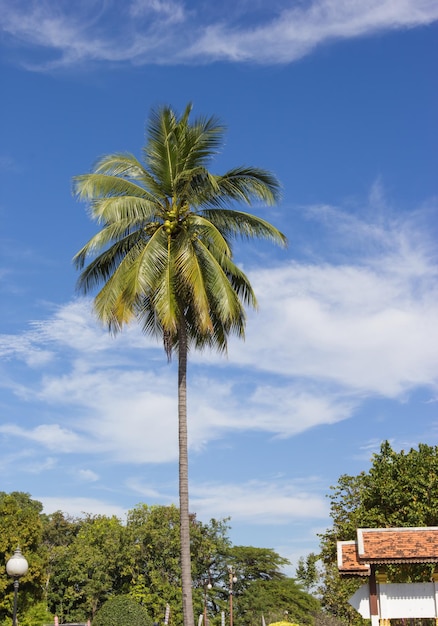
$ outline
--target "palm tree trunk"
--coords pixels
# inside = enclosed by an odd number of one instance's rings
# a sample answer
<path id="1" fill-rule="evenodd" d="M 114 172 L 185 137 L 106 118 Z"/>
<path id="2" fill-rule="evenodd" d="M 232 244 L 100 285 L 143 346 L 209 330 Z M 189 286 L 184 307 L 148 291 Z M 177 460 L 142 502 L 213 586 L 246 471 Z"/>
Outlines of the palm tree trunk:
<path id="1" fill-rule="evenodd" d="M 191 566 L 190 543 L 189 493 L 188 486 L 188 447 L 187 424 L 187 339 L 185 320 L 181 319 L 179 328 L 178 367 L 178 411 L 179 433 L 179 484 L 180 518 L 181 563 L 182 583 L 183 619 L 184 626 L 194 626 Z"/>

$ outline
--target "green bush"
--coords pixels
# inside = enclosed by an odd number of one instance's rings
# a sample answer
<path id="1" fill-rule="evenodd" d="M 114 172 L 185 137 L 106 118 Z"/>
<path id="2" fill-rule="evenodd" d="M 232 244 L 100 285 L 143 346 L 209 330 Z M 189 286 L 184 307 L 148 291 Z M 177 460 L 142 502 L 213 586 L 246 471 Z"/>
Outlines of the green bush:
<path id="1" fill-rule="evenodd" d="M 129 596 L 117 596 L 106 601 L 98 611 L 93 621 L 92 626 L 153 626 L 153 622 L 145 608 Z"/>
<path id="2" fill-rule="evenodd" d="M 48 611 L 46 603 L 44 601 L 40 601 L 29 607 L 24 614 L 20 618 L 18 622 L 20 626 L 43 626 L 46 624 L 53 624 L 54 620 L 54 616 Z"/>

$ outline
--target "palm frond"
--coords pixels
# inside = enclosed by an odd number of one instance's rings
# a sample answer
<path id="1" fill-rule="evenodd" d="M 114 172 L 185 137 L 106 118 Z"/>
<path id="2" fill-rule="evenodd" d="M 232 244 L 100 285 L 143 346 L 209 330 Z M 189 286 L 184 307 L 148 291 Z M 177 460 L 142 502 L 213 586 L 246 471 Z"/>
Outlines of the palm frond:
<path id="1" fill-rule="evenodd" d="M 209 250 L 212 255 L 214 255 L 226 274 L 229 281 L 242 303 L 255 309 L 259 308 L 258 307 L 257 299 L 249 280 L 245 273 L 232 261 L 232 259 L 226 256 L 217 257 L 217 251 L 210 247 Z"/>
<path id="2" fill-rule="evenodd" d="M 114 153 L 100 158 L 95 164 L 92 171 L 96 174 L 103 174 L 112 176 L 123 177 L 130 179 L 139 179 L 143 178 L 145 171 L 144 167 L 138 159 L 133 155 L 129 153 Z"/>
<path id="3" fill-rule="evenodd" d="M 230 209 L 207 209 L 202 211 L 203 216 L 214 224 L 220 232 L 233 237 L 239 236 L 245 238 L 257 238 L 269 240 L 283 247 L 287 246 L 287 239 L 284 234 L 266 220 L 249 213 Z"/>
<path id="4" fill-rule="evenodd" d="M 92 201 L 90 207 L 90 212 L 97 223 L 111 224 L 120 221 L 130 220 L 131 229 L 140 228 L 157 219 L 162 215 L 165 209 L 164 203 L 158 198 L 153 200 L 131 196 L 116 196 L 112 197 L 99 198 Z"/>
<path id="5" fill-rule="evenodd" d="M 78 287 L 81 291 L 88 292 L 91 287 L 96 286 L 108 278 L 120 262 L 143 238 L 139 232 L 127 233 L 125 237 L 119 239 L 111 246 L 93 259 L 81 274 L 78 281 Z M 113 225 L 100 231 L 77 253 L 73 259 L 75 266 L 79 269 L 83 268 L 88 257 L 94 257 L 98 251 L 105 247 L 111 240 Z"/>
<path id="6" fill-rule="evenodd" d="M 239 167 L 228 171 L 227 173 L 221 176 L 217 176 L 217 184 L 220 190 L 218 194 L 210 200 L 215 206 L 223 206 L 230 202 L 230 200 L 241 202 L 251 205 L 254 200 L 258 200 L 269 205 L 273 205 L 279 201 L 281 193 L 281 188 L 278 179 L 271 173 L 261 168 L 247 167 Z"/>
<path id="7" fill-rule="evenodd" d="M 145 163 L 154 177 L 159 180 L 166 195 L 171 196 L 172 194 L 174 178 L 176 173 L 176 165 L 178 161 L 178 147 L 175 140 L 175 129 L 178 122 L 175 114 L 170 107 L 164 107 L 158 110 L 153 110 L 150 116 L 148 127 L 148 141 L 143 151 Z"/>
<path id="8" fill-rule="evenodd" d="M 189 233 L 195 238 L 201 238 L 209 247 L 214 246 L 218 251 L 221 256 L 231 257 L 232 253 L 227 241 L 223 233 L 211 220 L 207 219 L 202 215 L 193 214 L 188 217 L 189 229 Z"/>
<path id="9" fill-rule="evenodd" d="M 91 174 L 80 175 L 73 178 L 73 191 L 79 200 L 89 201 L 93 201 L 99 198 L 121 196 L 132 196 L 152 201 L 157 197 L 140 185 L 121 177 L 103 174 L 89 173 Z"/>
<path id="10" fill-rule="evenodd" d="M 134 182 L 137 181 L 141 183 L 143 187 L 154 195 L 160 195 L 162 192 L 160 181 L 156 180 L 143 164 L 133 155 L 128 153 L 116 153 L 101 158 L 97 162 L 94 167 L 93 173 L 125 178 Z"/>
<path id="11" fill-rule="evenodd" d="M 240 323 L 241 317 L 244 313 L 243 307 L 236 292 L 232 287 L 226 273 L 216 257 L 212 254 L 208 247 L 203 244 L 202 240 L 197 240 L 194 245 L 203 272 L 204 280 L 208 294 L 210 305 L 210 309 L 225 327 L 229 326 L 230 330 L 238 328 L 240 333 Z"/>
<path id="12" fill-rule="evenodd" d="M 125 294 L 126 276 L 127 272 L 130 268 L 130 262 L 133 255 L 131 250 L 131 254 L 126 255 L 107 279 L 102 288 L 95 297 L 94 306 L 98 319 L 114 334 L 121 331 L 124 323 L 132 317 L 134 310 L 133 303 L 127 300 Z"/>
<path id="13" fill-rule="evenodd" d="M 205 167 L 223 144 L 225 128 L 216 117 L 200 117 L 191 125 L 185 124 L 182 129 L 182 139 L 183 149 L 181 150 L 180 167 L 180 171 L 189 170 L 199 166 Z"/>
<path id="14" fill-rule="evenodd" d="M 177 282 L 177 292 L 181 307 L 186 313 L 191 309 L 194 311 L 194 316 L 197 321 L 198 333 L 203 334 L 209 334 L 212 329 L 212 324 L 210 316 L 210 304 L 206 287 L 204 280 L 204 271 L 195 252 L 191 241 L 185 241 L 183 245 L 179 245 L 175 252 L 175 270 L 178 277 Z"/>
<path id="15" fill-rule="evenodd" d="M 95 308 L 99 318 L 113 332 L 117 332 L 134 317 L 140 320 L 145 332 L 164 336 L 168 354 L 179 347 L 178 330 L 183 323 L 189 346 L 201 348 L 209 345 L 225 351 L 229 332 L 244 336 L 246 305 L 256 307 L 257 302 L 248 278 L 233 262 L 230 241 L 236 237 L 268 239 L 279 245 L 286 245 L 286 237 L 267 221 L 234 208 L 233 204 L 274 203 L 280 198 L 280 186 L 275 176 L 260 168 L 237 167 L 221 175 L 212 174 L 206 166 L 222 145 L 225 128 L 216 117 L 201 117 L 191 120 L 192 107 L 190 103 L 179 117 L 170 106 L 152 111 L 149 119 L 147 141 L 143 151 L 143 163 L 130 154 L 115 153 L 99 159 L 92 173 L 75 177 L 73 183 L 75 196 L 89 204 L 90 216 L 103 227 L 73 258 L 81 272 L 77 287 L 85 292 L 100 287 L 95 300 Z"/>
<path id="16" fill-rule="evenodd" d="M 175 191 L 176 195 L 180 198 L 182 203 L 186 202 L 195 208 L 202 206 L 211 197 L 219 192 L 219 188 L 215 176 L 209 173 L 204 166 L 198 166 L 191 169 L 186 169 L 180 172 L 176 177 L 174 183 Z"/>

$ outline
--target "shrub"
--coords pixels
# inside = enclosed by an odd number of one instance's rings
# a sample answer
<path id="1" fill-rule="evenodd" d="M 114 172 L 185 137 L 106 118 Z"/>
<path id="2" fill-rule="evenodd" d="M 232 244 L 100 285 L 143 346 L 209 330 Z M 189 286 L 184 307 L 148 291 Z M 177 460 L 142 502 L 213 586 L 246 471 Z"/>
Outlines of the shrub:
<path id="1" fill-rule="evenodd" d="M 126 596 L 117 596 L 106 601 L 98 611 L 93 621 L 93 626 L 153 626 L 153 623 L 145 607 L 144 607 L 130 597 Z"/>

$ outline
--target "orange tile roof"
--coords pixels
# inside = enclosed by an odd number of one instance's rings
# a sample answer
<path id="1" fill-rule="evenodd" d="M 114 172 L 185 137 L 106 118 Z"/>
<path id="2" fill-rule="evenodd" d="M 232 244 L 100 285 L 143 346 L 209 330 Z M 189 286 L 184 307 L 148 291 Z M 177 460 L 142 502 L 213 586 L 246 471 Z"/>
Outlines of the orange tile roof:
<path id="1" fill-rule="evenodd" d="M 360 560 L 370 563 L 383 562 L 402 563 L 413 562 L 438 562 L 438 527 L 424 527 L 422 528 L 395 528 L 373 529 L 357 529 L 357 536 L 358 552 Z"/>
<path id="2" fill-rule="evenodd" d="M 360 563 L 357 551 L 357 541 L 338 541 L 337 546 L 338 568 L 341 574 L 360 575 L 367 576 L 370 572 L 370 565 L 366 563 Z"/>
<path id="3" fill-rule="evenodd" d="M 438 527 L 425 527 L 415 528 L 405 527 L 401 528 L 357 529 L 357 541 L 343 541 L 337 542 L 338 558 L 338 570 L 342 574 L 368 575 L 370 568 L 370 564 L 387 563 L 403 563 L 438 562 Z"/>

